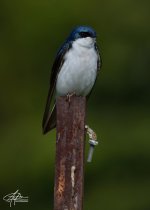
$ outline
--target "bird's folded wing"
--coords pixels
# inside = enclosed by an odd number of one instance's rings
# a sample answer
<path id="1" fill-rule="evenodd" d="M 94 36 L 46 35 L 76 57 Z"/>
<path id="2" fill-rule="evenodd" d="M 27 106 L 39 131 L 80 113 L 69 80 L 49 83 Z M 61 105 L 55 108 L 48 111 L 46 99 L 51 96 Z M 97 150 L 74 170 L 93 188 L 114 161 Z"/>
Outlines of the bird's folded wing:
<path id="1" fill-rule="evenodd" d="M 54 105 L 52 109 L 51 110 L 51 105 L 53 98 L 56 86 L 57 77 L 60 70 L 64 62 L 64 57 L 66 53 L 69 49 L 71 47 L 71 43 L 67 43 L 67 41 L 60 49 L 58 52 L 52 68 L 51 76 L 50 81 L 50 85 L 47 99 L 46 104 L 46 105 L 43 117 L 42 126 L 43 130 L 43 134 L 47 133 L 47 132 L 55 127 L 56 127 L 56 107 L 54 103 Z"/>

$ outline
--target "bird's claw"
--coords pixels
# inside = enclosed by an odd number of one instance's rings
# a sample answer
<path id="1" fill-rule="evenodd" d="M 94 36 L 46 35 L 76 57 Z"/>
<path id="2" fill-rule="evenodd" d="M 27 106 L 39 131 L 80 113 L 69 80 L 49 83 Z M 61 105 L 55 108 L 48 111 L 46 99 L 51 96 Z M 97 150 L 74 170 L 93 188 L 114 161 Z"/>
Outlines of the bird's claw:
<path id="1" fill-rule="evenodd" d="M 66 100 L 70 103 L 71 101 L 71 97 L 77 94 L 74 92 L 71 93 L 68 93 L 67 96 Z"/>

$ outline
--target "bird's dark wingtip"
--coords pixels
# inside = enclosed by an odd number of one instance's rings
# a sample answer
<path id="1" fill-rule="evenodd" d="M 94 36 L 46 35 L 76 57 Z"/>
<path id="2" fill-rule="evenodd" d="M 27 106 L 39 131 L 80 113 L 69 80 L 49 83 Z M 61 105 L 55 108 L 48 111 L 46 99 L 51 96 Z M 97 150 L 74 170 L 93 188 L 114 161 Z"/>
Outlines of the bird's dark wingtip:
<path id="1" fill-rule="evenodd" d="M 49 126 L 51 125 L 45 126 L 47 127 L 42 128 L 42 134 L 44 135 L 48 133 L 50 131 L 56 127 L 56 125 L 54 123 L 53 125 Z"/>
<path id="2" fill-rule="evenodd" d="M 47 133 L 49 133 L 47 132 L 51 130 L 50 127 L 49 119 L 47 119 L 47 121 L 43 119 L 42 126 L 42 134 L 45 135 Z"/>
<path id="3" fill-rule="evenodd" d="M 56 127 L 56 105 L 54 105 L 54 106 L 50 115 L 51 116 L 48 116 L 46 120 L 43 120 L 42 127 L 42 133 L 45 134 L 47 133 Z"/>
<path id="4" fill-rule="evenodd" d="M 45 135 L 47 133 L 45 129 L 43 127 L 42 129 L 42 134 Z"/>

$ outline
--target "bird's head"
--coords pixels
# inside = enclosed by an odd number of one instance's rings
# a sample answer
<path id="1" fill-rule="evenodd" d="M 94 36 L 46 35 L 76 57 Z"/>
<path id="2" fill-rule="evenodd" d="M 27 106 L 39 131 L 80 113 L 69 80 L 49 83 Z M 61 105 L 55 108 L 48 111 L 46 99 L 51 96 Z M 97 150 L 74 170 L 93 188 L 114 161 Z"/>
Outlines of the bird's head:
<path id="1" fill-rule="evenodd" d="M 68 38 L 68 40 L 73 41 L 78 41 L 78 43 L 84 46 L 84 45 L 87 46 L 95 43 L 96 37 L 96 33 L 94 29 L 88 26 L 81 26 L 77 27 L 73 30 Z"/>

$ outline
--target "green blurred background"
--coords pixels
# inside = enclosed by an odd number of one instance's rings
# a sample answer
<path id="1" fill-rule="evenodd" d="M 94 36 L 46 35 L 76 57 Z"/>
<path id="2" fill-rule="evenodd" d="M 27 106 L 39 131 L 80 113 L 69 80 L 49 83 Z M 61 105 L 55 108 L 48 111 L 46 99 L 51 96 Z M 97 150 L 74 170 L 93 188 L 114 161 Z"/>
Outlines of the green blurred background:
<path id="1" fill-rule="evenodd" d="M 9 204 L 2 200 L 3 196 L 19 189 L 23 196 L 29 196 L 29 203 L 17 203 L 15 209 L 46 210 L 53 210 L 53 201 L 55 146 L 55 130 L 44 137 L 41 130 L 41 124 L 49 83 L 50 70 L 57 50 L 73 28 L 78 25 L 90 25 L 97 31 L 98 37 L 97 41 L 100 47 L 103 64 L 97 83 L 88 104 L 87 117 L 88 124 L 97 132 L 100 143 L 95 150 L 93 162 L 85 165 L 85 187 L 84 210 L 150 210 L 150 100 L 149 96 L 150 86 L 150 0 L 113 0 L 109 1 L 105 0 L 79 1 L 31 0 L 0 0 L 0 7 L 0 161 L 0 209 L 10 209 Z M 87 158 L 88 143 L 87 142 L 86 153 Z"/>

